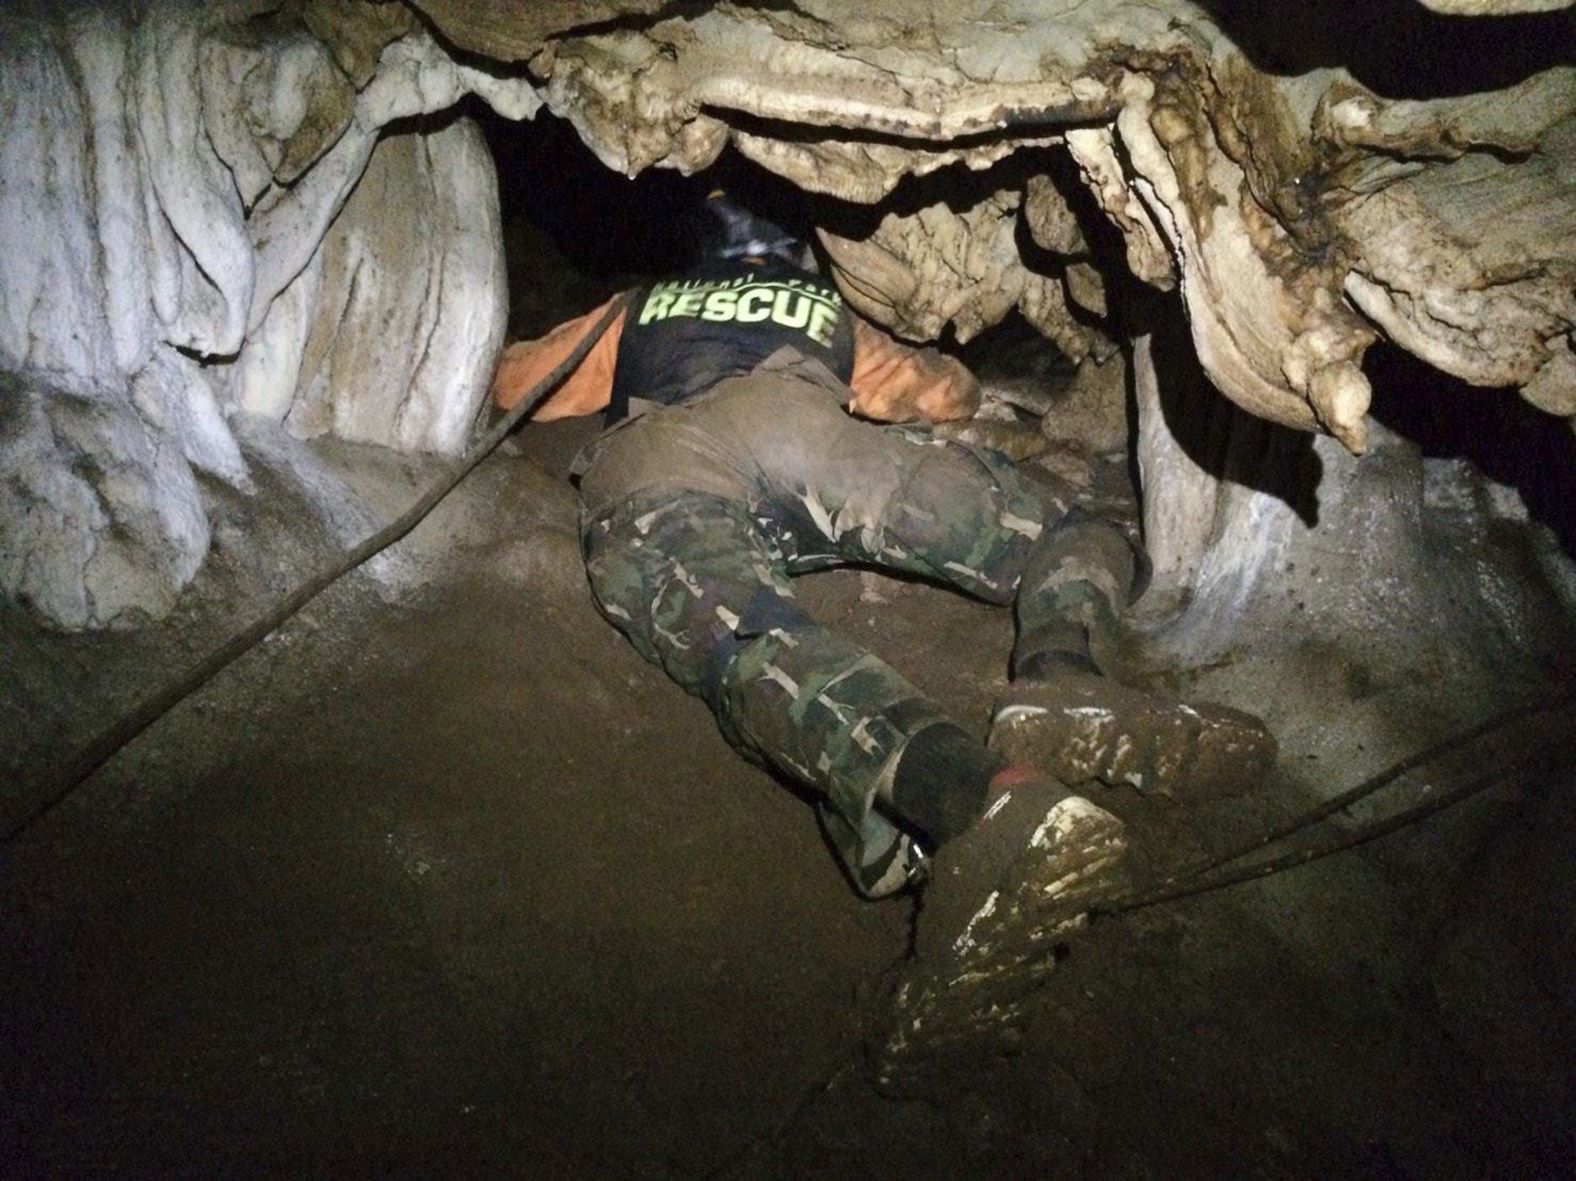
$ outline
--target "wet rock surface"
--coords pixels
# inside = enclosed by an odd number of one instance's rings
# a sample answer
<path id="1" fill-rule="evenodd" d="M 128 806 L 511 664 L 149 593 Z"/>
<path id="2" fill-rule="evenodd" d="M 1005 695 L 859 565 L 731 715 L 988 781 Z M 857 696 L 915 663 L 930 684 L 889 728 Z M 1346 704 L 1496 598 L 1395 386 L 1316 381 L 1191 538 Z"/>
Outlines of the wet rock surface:
<path id="1" fill-rule="evenodd" d="M 292 368 L 278 350 L 266 350 L 266 388 L 285 397 L 272 405 L 261 403 L 244 374 L 237 379 L 240 409 L 284 421 L 299 438 L 328 434 L 355 442 L 378 443 L 402 451 L 460 452 L 469 438 L 482 401 L 476 378 L 490 379 L 490 361 L 502 346 L 507 301 L 495 170 L 484 139 L 472 121 L 461 119 L 423 134 L 396 135 L 380 141 L 355 189 L 308 268 L 276 304 L 284 318 L 282 333 L 295 336 L 297 364 Z"/>
<path id="2" fill-rule="evenodd" d="M 1481 384 L 1523 386 L 1542 405 L 1569 366 L 1571 264 L 1561 227 L 1572 209 L 1558 189 L 1570 166 L 1569 122 L 1576 105 L 1568 64 L 1538 41 L 1569 36 L 1563 15 L 1471 22 L 1405 6 L 1325 15 L 1293 34 L 1276 16 L 1221 5 L 1085 3 L 1050 16 L 1031 5 L 975 11 L 917 1 L 859 16 L 834 5 L 805 4 L 788 16 L 739 8 L 652 18 L 632 6 L 629 20 L 588 34 L 522 17 L 512 37 L 488 6 L 447 0 L 431 14 L 463 46 L 511 60 L 530 57 L 554 111 L 567 117 L 609 166 L 630 173 L 656 163 L 692 170 L 711 164 L 726 142 L 811 191 L 866 205 L 886 199 L 905 174 L 923 175 L 946 162 L 985 170 L 1014 149 L 1065 146 L 1095 202 L 1121 234 L 1131 274 L 1165 290 L 1179 273 L 1194 341 L 1209 377 L 1227 396 L 1258 415 L 1302 429 L 1322 428 L 1361 451 L 1370 389 L 1359 364 L 1379 325 L 1390 337 L 1450 373 Z M 897 210 L 861 239 L 836 245 L 850 293 L 885 292 L 864 310 L 898 330 L 933 335 L 959 310 L 965 335 L 1037 287 L 1046 270 L 1005 258 L 988 266 L 999 307 L 967 294 L 1024 192 L 1021 182 L 993 196 L 995 214 L 959 209 L 947 217 Z M 1029 235 L 1064 268 L 1076 303 L 1098 308 L 1092 275 L 1073 267 L 1087 248 L 1043 182 L 1025 205 Z M 1024 311 L 1059 336 L 1074 335 L 1049 288 Z M 938 257 L 954 260 L 937 299 L 906 281 Z M 1405 48 L 1427 42 L 1427 67 L 1408 72 Z"/>
<path id="3" fill-rule="evenodd" d="M 493 167 L 472 131 L 414 128 L 381 150 L 382 199 L 375 214 L 342 213 L 388 125 L 448 110 L 475 88 L 518 117 L 532 108 L 533 90 L 456 66 L 427 36 L 397 22 L 343 50 L 344 68 L 325 45 L 274 8 L 101 5 L 78 11 L 27 2 L 7 10 L 0 81 L 8 128 L 0 159 L 0 367 L 33 392 L 93 409 L 49 408 L 44 418 L 92 418 L 91 430 L 41 446 L 36 415 L 7 416 L 7 446 L 28 451 L 30 476 L 12 481 L 0 509 L 8 546 L 0 588 L 65 628 L 125 626 L 166 613 L 207 554 L 208 532 L 198 474 L 247 493 L 251 474 L 237 442 L 248 414 L 280 421 L 297 401 L 339 401 L 343 436 L 415 449 L 455 451 L 469 434 L 501 337 L 505 306 Z M 375 227 L 402 235 L 400 251 L 357 249 Z M 332 399 L 311 381 L 338 355 L 342 370 Z M 396 37 L 373 78 L 353 64 Z M 377 337 L 382 365 L 369 364 L 361 334 Z M 440 296 L 444 284 L 468 293 L 463 308 Z M 127 567 L 114 588 L 104 585 L 107 566 Z M 110 479 L 84 479 L 83 465 L 114 473 Z M 352 301 L 359 327 L 340 332 Z M 355 353 L 361 383 L 342 372 Z"/>

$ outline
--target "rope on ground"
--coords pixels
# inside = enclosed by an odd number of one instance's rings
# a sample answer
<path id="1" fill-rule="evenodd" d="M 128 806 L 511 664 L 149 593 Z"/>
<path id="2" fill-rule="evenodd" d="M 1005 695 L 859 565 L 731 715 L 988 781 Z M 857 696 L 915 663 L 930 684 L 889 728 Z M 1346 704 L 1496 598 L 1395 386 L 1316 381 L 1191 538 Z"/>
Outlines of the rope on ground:
<path id="1" fill-rule="evenodd" d="M 1561 738 L 1542 751 L 1507 767 L 1476 777 L 1398 813 L 1349 830 L 1325 842 L 1293 850 L 1222 873 L 1214 873 L 1253 852 L 1291 836 L 1353 804 L 1371 796 L 1410 771 L 1463 748 L 1515 722 L 1572 703 L 1572 695 L 1564 694 L 1503 712 L 1395 764 L 1379 774 L 1277 828 L 1196 867 L 1169 876 L 1157 889 L 1115 896 L 1090 908 L 1091 919 L 1116 915 L 1217 890 L 1291 869 L 1359 846 L 1419 822 L 1494 787 L 1518 782 L 1543 768 L 1557 766 L 1556 757 L 1576 744 L 1576 739 Z"/>
<path id="2" fill-rule="evenodd" d="M 336 563 L 306 580 L 245 628 L 231 636 L 183 674 L 140 702 L 95 738 L 63 767 L 39 800 L 0 836 L 0 844 L 9 844 L 46 817 L 96 771 L 147 729 L 273 632 L 334 583 L 407 535 L 557 387 L 580 363 L 624 308 L 628 297 L 616 298 L 596 325 L 563 362 L 538 383 L 484 437 L 401 516 L 348 551 Z"/>
<path id="3" fill-rule="evenodd" d="M 1417 752 L 1342 793 L 1285 823 L 1199 865 L 1172 875 L 1167 881 L 1167 885 L 1211 871 L 1292 835 L 1374 795 L 1409 772 L 1469 746 L 1481 739 L 1524 719 L 1559 708 L 1576 699 L 1569 693 L 1540 699 L 1493 714 L 1481 722 Z"/>

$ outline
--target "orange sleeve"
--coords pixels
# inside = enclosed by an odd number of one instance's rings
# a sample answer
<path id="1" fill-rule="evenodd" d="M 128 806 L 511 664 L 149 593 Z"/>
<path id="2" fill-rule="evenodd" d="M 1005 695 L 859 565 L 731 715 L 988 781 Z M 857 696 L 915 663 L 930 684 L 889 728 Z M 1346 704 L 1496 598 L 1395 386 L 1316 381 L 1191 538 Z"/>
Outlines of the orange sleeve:
<path id="1" fill-rule="evenodd" d="M 530 390 L 570 355 L 603 315 L 617 296 L 582 316 L 560 325 L 537 340 L 513 343 L 504 349 L 491 386 L 494 403 L 502 410 L 513 409 Z M 625 314 L 620 314 L 571 374 L 559 386 L 531 416 L 535 422 L 592 414 L 605 408 L 610 401 L 617 351 Z"/>
<path id="2" fill-rule="evenodd" d="M 853 374 L 849 384 L 855 395 L 848 409 L 865 418 L 889 422 L 905 422 L 920 419 L 935 423 L 971 417 L 979 407 L 980 395 L 978 381 L 958 360 L 933 349 L 917 349 L 901 344 L 856 316 L 854 320 L 855 352 Z"/>

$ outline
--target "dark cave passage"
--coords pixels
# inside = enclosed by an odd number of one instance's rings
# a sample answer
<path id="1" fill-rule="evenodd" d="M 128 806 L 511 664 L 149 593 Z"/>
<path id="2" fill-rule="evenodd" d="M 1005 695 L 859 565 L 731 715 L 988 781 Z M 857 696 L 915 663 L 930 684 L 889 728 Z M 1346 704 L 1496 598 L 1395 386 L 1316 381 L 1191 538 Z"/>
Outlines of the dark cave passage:
<path id="1" fill-rule="evenodd" d="M 1530 519 L 1552 530 L 1566 554 L 1576 558 L 1576 433 L 1554 416 L 1540 412 L 1508 390 L 1475 388 L 1441 373 L 1394 346 L 1380 345 L 1369 352 L 1367 365 L 1376 393 L 1373 415 L 1380 422 L 1417 445 L 1426 459 L 1464 460 L 1498 484 L 1514 488 Z"/>
<path id="2" fill-rule="evenodd" d="M 545 112 L 532 121 L 513 122 L 471 103 L 497 162 L 511 300 L 510 339 L 530 339 L 600 303 L 614 293 L 693 266 L 700 260 L 698 238 L 708 223 L 700 208 L 714 190 L 778 224 L 806 243 L 824 273 L 826 258 L 813 233 L 818 225 L 856 236 L 868 232 L 885 211 L 941 200 L 965 204 L 996 188 L 1047 171 L 1077 215 L 1079 228 L 1109 286 L 1111 323 L 1129 335 L 1178 323 L 1184 314 L 1176 298 L 1161 298 L 1130 275 L 1123 257 L 1121 236 L 1090 199 L 1065 152 L 1044 149 L 1021 153 L 982 174 L 955 167 L 905 182 L 886 203 L 866 207 L 809 194 L 728 149 L 714 166 L 692 177 L 654 168 L 628 179 L 601 164 L 568 123 Z M 1382 342 L 1369 351 L 1365 370 L 1374 386 L 1374 419 L 1419 448 L 1425 459 L 1464 459 L 1485 478 L 1513 488 L 1533 521 L 1551 529 L 1568 555 L 1576 552 L 1576 437 L 1559 420 L 1533 409 L 1509 390 L 1477 390 Z M 960 347 L 948 334 L 936 345 L 955 354 L 986 380 L 1007 387 L 1030 382 L 1054 396 L 1076 367 L 1017 313 Z M 1260 483 L 1315 524 L 1321 464 L 1309 452 L 1310 436 L 1262 428 L 1303 460 L 1260 472 L 1237 467 L 1229 477 Z M 1219 477 L 1229 475 L 1220 421 L 1248 418 L 1211 390 L 1193 418 L 1171 424 L 1195 460 Z M 1060 274 L 1066 264 L 1035 245 L 1020 221 L 1017 240 L 1027 265 Z M 1208 388 L 1191 351 L 1171 362 L 1185 371 L 1184 384 Z M 1137 425 L 1129 406 L 1129 435 Z"/>
<path id="3" fill-rule="evenodd" d="M 471 112 L 481 123 L 497 164 L 513 305 L 509 322 L 512 335 L 529 339 L 571 315 L 579 315 L 615 291 L 700 263 L 698 236 L 708 224 L 700 209 L 709 193 L 721 189 L 735 202 L 773 221 L 808 243 L 813 238 L 810 203 L 796 187 L 729 152 L 705 172 L 687 177 L 667 169 L 648 169 L 629 179 L 601 164 L 567 122 L 544 112 L 530 122 L 511 122 L 478 106 Z"/>

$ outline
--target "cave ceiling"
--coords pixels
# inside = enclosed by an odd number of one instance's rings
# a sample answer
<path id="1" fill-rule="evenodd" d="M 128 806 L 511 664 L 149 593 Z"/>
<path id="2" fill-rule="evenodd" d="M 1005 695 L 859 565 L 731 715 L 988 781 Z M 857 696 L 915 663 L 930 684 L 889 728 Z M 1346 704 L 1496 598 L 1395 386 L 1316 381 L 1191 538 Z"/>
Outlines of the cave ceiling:
<path id="1" fill-rule="evenodd" d="M 691 172 L 710 164 L 726 144 L 808 190 L 859 204 L 886 201 L 904 178 L 958 163 L 980 170 L 1023 148 L 1066 146 L 1091 197 L 1123 237 L 1127 270 L 1157 290 L 1179 287 L 1201 360 L 1220 390 L 1252 413 L 1290 426 L 1327 431 L 1361 451 L 1370 390 L 1359 364 L 1380 335 L 1474 385 L 1515 388 L 1551 414 L 1576 414 L 1576 371 L 1570 339 L 1576 303 L 1576 70 L 1567 65 L 1571 13 L 1483 21 L 1442 14 L 1529 14 L 1566 7 L 1543 0 L 1393 0 L 1383 4 L 1285 7 L 1171 0 L 1070 0 L 1060 3 L 912 0 L 871 6 L 808 0 L 791 5 L 510 4 L 497 0 L 415 0 L 439 35 L 462 52 L 519 64 L 608 166 L 629 174 L 657 165 Z M 1074 355 L 1096 348 L 1105 297 L 1060 192 L 1045 184 L 986 195 L 974 204 L 895 205 L 861 241 L 823 232 L 838 278 L 861 311 L 912 337 L 971 336 L 1016 309 Z M 1027 269 L 1012 244 L 1018 219 L 1066 273 Z"/>

